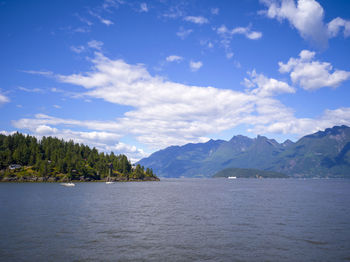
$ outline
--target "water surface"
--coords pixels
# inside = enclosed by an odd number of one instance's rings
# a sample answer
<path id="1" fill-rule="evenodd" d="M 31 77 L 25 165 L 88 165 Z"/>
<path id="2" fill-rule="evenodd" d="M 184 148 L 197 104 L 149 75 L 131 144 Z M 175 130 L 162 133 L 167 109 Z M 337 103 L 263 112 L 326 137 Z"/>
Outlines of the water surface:
<path id="1" fill-rule="evenodd" d="M 55 183 L 0 183 L 0 255 L 2 261 L 350 261 L 350 180 L 238 179 L 234 180 L 218 179 L 164 179 L 160 182 L 118 183 L 110 185 L 103 183 L 78 183 L 74 188 L 67 188 Z"/>

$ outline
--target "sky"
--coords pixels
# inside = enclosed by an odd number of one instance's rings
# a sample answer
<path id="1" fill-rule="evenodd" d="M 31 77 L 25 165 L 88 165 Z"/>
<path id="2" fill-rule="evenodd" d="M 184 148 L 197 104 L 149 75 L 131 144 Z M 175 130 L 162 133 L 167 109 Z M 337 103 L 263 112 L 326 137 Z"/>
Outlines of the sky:
<path id="1" fill-rule="evenodd" d="M 156 151 L 172 145 L 203 142 L 213 139 L 228 140 L 239 134 L 251 137 L 263 135 L 281 142 L 287 139 L 295 141 L 305 135 L 337 125 L 350 125 L 350 1 L 344 0 L 323 1 L 307 0 L 245 0 L 241 1 L 177 0 L 130 1 L 124 0 L 77 0 L 73 1 L 45 0 L 0 0 L 0 132 L 6 135 L 16 131 L 38 137 L 51 136 L 86 144 L 103 151 L 126 155 L 134 162 Z"/>

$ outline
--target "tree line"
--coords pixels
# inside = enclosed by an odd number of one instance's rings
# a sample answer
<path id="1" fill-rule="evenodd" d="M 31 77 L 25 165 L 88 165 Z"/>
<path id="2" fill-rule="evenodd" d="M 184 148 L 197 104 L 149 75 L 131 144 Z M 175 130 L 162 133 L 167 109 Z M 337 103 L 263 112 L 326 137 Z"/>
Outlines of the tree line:
<path id="1" fill-rule="evenodd" d="M 39 141 L 35 136 L 25 135 L 18 132 L 8 136 L 0 134 L 0 168 L 2 176 L 10 175 L 16 173 L 25 175 L 28 174 L 43 177 L 57 177 L 61 179 L 64 177 L 70 180 L 100 180 L 109 177 L 121 177 L 125 180 L 134 179 L 143 179 L 146 177 L 155 177 L 152 170 L 139 165 L 133 168 L 131 163 L 125 155 L 116 155 L 112 152 L 109 154 L 103 152 L 99 152 L 96 148 L 91 148 L 87 145 L 75 143 L 71 140 L 67 142 L 62 139 L 51 137 L 43 137 Z"/>

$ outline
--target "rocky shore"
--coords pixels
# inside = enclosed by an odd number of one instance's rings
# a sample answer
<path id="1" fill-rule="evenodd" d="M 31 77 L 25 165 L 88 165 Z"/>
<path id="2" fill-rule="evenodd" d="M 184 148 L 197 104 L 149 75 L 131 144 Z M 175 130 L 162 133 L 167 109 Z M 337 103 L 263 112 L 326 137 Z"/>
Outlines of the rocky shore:
<path id="1" fill-rule="evenodd" d="M 41 182 L 68 182 L 67 178 L 52 177 L 48 177 L 26 176 L 7 176 L 1 179 L 0 177 L 0 182 L 32 182 L 36 183 Z M 159 178 L 155 177 L 145 177 L 144 179 L 140 179 L 128 178 L 124 176 L 120 176 L 122 177 L 111 177 L 107 180 L 109 181 L 118 182 L 132 182 L 153 181 L 159 181 Z M 80 179 L 78 180 L 72 180 L 72 182 L 105 182 L 106 180 L 107 179 L 96 180 L 88 178 L 80 177 Z"/>

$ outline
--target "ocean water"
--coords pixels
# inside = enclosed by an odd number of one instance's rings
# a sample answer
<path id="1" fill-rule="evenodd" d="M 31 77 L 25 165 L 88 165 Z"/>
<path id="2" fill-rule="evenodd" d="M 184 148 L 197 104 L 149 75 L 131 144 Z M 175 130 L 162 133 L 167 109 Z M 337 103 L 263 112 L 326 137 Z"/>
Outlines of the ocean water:
<path id="1" fill-rule="evenodd" d="M 75 187 L 67 188 L 55 183 L 0 183 L 0 261 L 7 261 L 350 261 L 350 180 L 242 179 L 231 180 L 223 179 L 164 179 L 160 182 L 145 182 L 117 183 L 110 185 L 103 183 L 78 183 Z"/>

